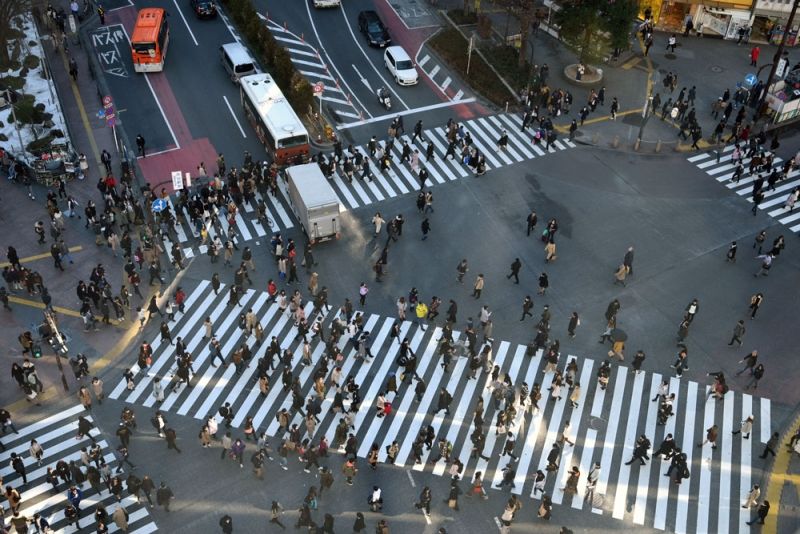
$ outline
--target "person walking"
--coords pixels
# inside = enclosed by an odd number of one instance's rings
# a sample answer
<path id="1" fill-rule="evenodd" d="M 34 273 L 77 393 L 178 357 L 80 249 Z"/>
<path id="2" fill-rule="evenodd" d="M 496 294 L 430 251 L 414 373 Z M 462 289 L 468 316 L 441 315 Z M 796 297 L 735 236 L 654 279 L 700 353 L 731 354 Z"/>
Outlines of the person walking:
<path id="1" fill-rule="evenodd" d="M 480 299 L 482 291 L 484 288 L 484 282 L 485 284 L 484 276 L 481 272 L 476 278 L 473 289 L 472 296 L 476 299 Z"/>
<path id="2" fill-rule="evenodd" d="M 753 426 L 754 416 L 750 414 L 746 419 L 741 422 L 740 429 L 732 431 L 732 435 L 742 434 L 742 439 L 749 439 L 751 431 Z"/>
<path id="3" fill-rule="evenodd" d="M 598 482 L 601 470 L 601 465 L 599 462 L 595 462 L 588 474 L 587 477 L 586 491 L 583 499 L 593 505 L 595 491 L 597 483 Z"/>
<path id="4" fill-rule="evenodd" d="M 568 325 L 568 334 L 570 338 L 574 338 L 576 334 L 575 333 L 576 328 L 580 325 L 580 318 L 577 312 L 572 312 Z"/>
<path id="5" fill-rule="evenodd" d="M 744 364 L 744 367 L 738 371 L 737 370 L 736 376 L 740 375 L 746 371 L 750 371 L 750 375 L 754 374 L 754 369 L 758 361 L 758 350 L 754 350 L 749 353 L 743 357 L 744 358 L 737 363 Z"/>
<path id="6" fill-rule="evenodd" d="M 733 332 L 732 337 L 728 345 L 732 346 L 734 342 L 738 343 L 738 347 L 742 347 L 742 339 L 746 332 L 744 320 L 739 320 L 735 326 Z"/>
<path id="7" fill-rule="evenodd" d="M 626 268 L 628 277 L 633 275 L 634 250 L 634 246 L 630 246 L 627 250 L 624 256 L 623 260 L 623 264 Z"/>
<path id="8" fill-rule="evenodd" d="M 764 449 L 761 455 L 759 455 L 759 458 L 766 459 L 768 453 L 775 457 L 776 455 L 776 450 L 779 445 L 779 432 L 774 432 L 765 445 Z"/>
<path id="9" fill-rule="evenodd" d="M 137 147 L 139 155 L 143 158 L 146 157 L 145 148 L 145 141 L 144 137 L 140 134 L 137 134 L 135 140 Z"/>
<path id="10" fill-rule="evenodd" d="M 758 508 L 756 512 L 756 517 L 750 521 L 745 523 L 749 526 L 756 522 L 759 524 L 763 525 L 768 514 L 770 509 L 770 504 L 768 500 L 764 500 Z"/>
<path id="11" fill-rule="evenodd" d="M 532 230 L 535 230 L 536 225 L 538 221 L 537 215 L 535 211 L 531 211 L 531 213 L 527 216 L 526 220 L 527 232 L 526 236 L 530 236 Z"/>
<path id="12" fill-rule="evenodd" d="M 760 307 L 763 303 L 764 298 L 762 293 L 759 292 L 751 296 L 750 301 L 749 308 L 751 312 L 750 319 L 754 320 L 757 313 Z"/>
<path id="13" fill-rule="evenodd" d="M 543 271 L 538 278 L 538 291 L 537 291 L 539 295 L 544 295 L 549 287 L 549 280 L 548 275 Z"/>
<path id="14" fill-rule="evenodd" d="M 171 489 L 162 481 L 159 488 L 156 493 L 156 502 L 158 506 L 163 506 L 166 512 L 169 512 L 169 506 L 172 499 L 174 499 L 174 495 Z"/>
<path id="15" fill-rule="evenodd" d="M 710 443 L 712 449 L 716 449 L 717 447 L 716 443 L 718 435 L 718 425 L 713 425 L 706 430 L 706 439 L 702 443 L 698 443 L 696 447 L 701 448 L 707 443 Z"/>
<path id="16" fill-rule="evenodd" d="M 758 383 L 763 376 L 765 370 L 764 365 L 759 363 L 753 370 L 751 378 L 747 385 L 746 384 L 745 390 L 748 390 L 751 386 L 756 390 Z"/>
<path id="17" fill-rule="evenodd" d="M 522 306 L 522 315 L 520 321 L 521 322 L 528 316 L 533 317 L 533 314 L 531 312 L 534 304 L 532 298 L 528 295 L 526 295 L 523 301 Z"/>
<path id="18" fill-rule="evenodd" d="M 515 284 L 519 284 L 519 272 L 522 266 L 522 264 L 519 258 L 515 258 L 510 267 L 511 272 L 507 275 L 507 279 L 515 278 Z"/>

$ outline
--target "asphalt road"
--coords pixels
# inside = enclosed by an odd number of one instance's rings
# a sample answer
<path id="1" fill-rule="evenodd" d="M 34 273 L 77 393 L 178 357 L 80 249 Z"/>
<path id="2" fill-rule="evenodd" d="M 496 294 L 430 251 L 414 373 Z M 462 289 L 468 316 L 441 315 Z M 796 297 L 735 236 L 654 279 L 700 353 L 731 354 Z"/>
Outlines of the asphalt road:
<path id="1" fill-rule="evenodd" d="M 254 2 L 260 12 L 269 14 L 270 19 L 280 23 L 285 22 L 295 34 L 303 34 L 307 41 L 318 48 L 333 73 L 352 95 L 357 104 L 365 113 L 365 118 L 383 115 L 388 112 L 378 103 L 375 93 L 380 86 L 387 87 L 392 93 L 393 111 L 402 111 L 441 103 L 447 100 L 427 79 L 420 71 L 420 82 L 414 87 L 402 87 L 395 84 L 385 67 L 382 49 L 369 46 L 358 28 L 358 15 L 361 11 L 377 9 L 373 0 L 355 0 L 342 3 L 342 8 L 324 9 L 314 9 L 308 0 L 295 2 L 269 3 L 262 1 Z M 397 16 L 381 18 L 387 27 L 394 44 L 398 44 L 398 38 L 409 31 Z M 407 49 L 413 59 L 417 50 Z"/>

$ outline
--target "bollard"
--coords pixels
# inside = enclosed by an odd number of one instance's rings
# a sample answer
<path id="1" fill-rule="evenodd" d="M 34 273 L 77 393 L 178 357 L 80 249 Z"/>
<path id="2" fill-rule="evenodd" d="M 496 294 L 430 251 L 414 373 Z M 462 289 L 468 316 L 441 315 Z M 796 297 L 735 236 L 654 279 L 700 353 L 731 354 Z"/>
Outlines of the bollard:
<path id="1" fill-rule="evenodd" d="M 304 33 L 301 32 L 301 37 L 300 35 L 301 41 L 302 42 L 304 42 Z"/>
<path id="2" fill-rule="evenodd" d="M 508 113 L 509 102 L 507 100 L 505 103 L 505 113 Z"/>
<path id="3" fill-rule="evenodd" d="M 285 20 L 283 27 L 284 27 L 284 31 L 288 31 L 288 25 L 286 21 Z"/>
<path id="4" fill-rule="evenodd" d="M 656 154 L 661 152 L 662 145 L 662 141 L 659 139 L 657 142 L 655 149 Z"/>
<path id="5" fill-rule="evenodd" d="M 634 151 L 639 151 L 641 142 L 641 138 L 637 138 L 634 145 Z"/>
<path id="6" fill-rule="evenodd" d="M 613 141 L 612 142 L 611 146 L 614 148 L 618 148 L 619 144 L 619 135 L 615 136 Z"/>
<path id="7" fill-rule="evenodd" d="M 269 13 L 267 10 L 265 13 L 265 17 L 267 21 L 271 20 L 269 18 Z"/>

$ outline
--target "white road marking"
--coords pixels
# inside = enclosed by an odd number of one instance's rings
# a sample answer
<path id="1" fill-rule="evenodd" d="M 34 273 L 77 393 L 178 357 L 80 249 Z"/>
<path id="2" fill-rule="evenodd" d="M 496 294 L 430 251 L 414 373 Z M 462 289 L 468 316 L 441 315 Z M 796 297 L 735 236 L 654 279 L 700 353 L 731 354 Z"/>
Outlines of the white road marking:
<path id="1" fill-rule="evenodd" d="M 476 99 L 472 97 L 460 101 L 446 102 L 400 111 L 374 117 L 357 122 L 338 126 L 339 129 L 346 128 L 350 128 L 380 121 L 392 119 L 399 115 L 403 116 L 452 106 L 462 104 L 474 102 Z"/>
<path id="2" fill-rule="evenodd" d="M 418 63 L 419 68 L 420 67 L 423 67 L 426 62 L 430 60 L 430 56 L 429 55 L 425 55 Z"/>
<path id="3" fill-rule="evenodd" d="M 223 94 L 223 98 L 225 102 L 225 103 L 229 110 L 236 124 L 240 131 L 240 132 L 244 138 L 247 138 L 246 134 L 236 116 L 226 96 L 224 95 Z"/>
<path id="4" fill-rule="evenodd" d="M 190 27 L 177 2 L 177 0 L 173 0 L 173 2 L 190 35 L 195 45 L 195 46 L 199 46 L 197 41 Z"/>
<path id="5" fill-rule="evenodd" d="M 410 482 L 411 486 L 415 488 L 416 486 L 415 482 L 412 475 L 410 471 L 406 470 L 407 475 Z"/>
<path id="6" fill-rule="evenodd" d="M 442 84 L 440 87 L 443 92 L 450 84 L 452 80 L 449 76 L 442 82 Z"/>

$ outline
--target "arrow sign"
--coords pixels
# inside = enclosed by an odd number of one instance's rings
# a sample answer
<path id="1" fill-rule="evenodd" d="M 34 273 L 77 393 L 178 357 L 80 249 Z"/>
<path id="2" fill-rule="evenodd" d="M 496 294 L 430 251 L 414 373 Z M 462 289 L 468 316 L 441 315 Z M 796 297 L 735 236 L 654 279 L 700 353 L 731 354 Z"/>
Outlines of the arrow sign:
<path id="1" fill-rule="evenodd" d="M 355 65 L 351 65 L 354 70 L 360 79 L 362 83 L 366 86 L 371 93 L 374 92 L 368 81 L 358 70 Z"/>
<path id="2" fill-rule="evenodd" d="M 755 85 L 757 81 L 757 77 L 754 73 L 750 73 L 745 76 L 745 83 L 749 86 L 751 87 Z"/>

